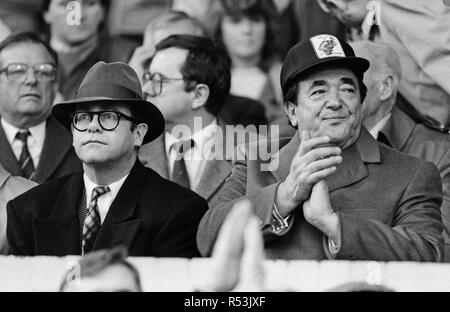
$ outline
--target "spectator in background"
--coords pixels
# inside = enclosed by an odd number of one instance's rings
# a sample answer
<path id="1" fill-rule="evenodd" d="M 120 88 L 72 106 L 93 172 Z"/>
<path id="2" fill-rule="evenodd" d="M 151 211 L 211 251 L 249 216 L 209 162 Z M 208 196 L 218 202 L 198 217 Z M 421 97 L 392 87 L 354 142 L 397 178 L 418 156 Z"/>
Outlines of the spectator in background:
<path id="1" fill-rule="evenodd" d="M 445 5 L 444 1 L 400 0 L 317 0 L 327 12 L 335 16 L 352 29 L 367 30 L 362 32 L 370 35 L 372 28 L 379 28 L 379 36 L 374 38 L 390 45 L 399 54 L 402 76 L 399 87 L 399 96 L 402 100 L 401 104 L 405 112 L 416 121 L 441 132 L 450 132 L 450 73 L 450 31 L 450 7 Z"/>
<path id="2" fill-rule="evenodd" d="M 6 205 L 8 201 L 23 193 L 28 190 L 37 185 L 38 184 L 34 182 L 21 177 L 13 176 L 3 168 L 3 167 L 0 163 L 0 255 L 7 255 L 8 249 L 8 245 L 6 237 L 6 228 L 7 222 Z"/>
<path id="3" fill-rule="evenodd" d="M 0 43 L 0 62 L 2 69 L 0 76 L 0 113 L 1 117 L 0 136 L 0 162 L 7 171 L 13 175 L 21 176 L 40 183 L 77 171 L 81 170 L 81 163 L 76 156 L 72 146 L 72 138 L 69 132 L 60 125 L 51 115 L 52 106 L 58 86 L 56 79 L 58 64 L 56 52 L 36 35 L 32 33 L 19 33 L 10 36 Z"/>
<path id="4" fill-rule="evenodd" d="M 161 14 L 170 10 L 172 4 L 172 0 L 110 0 L 110 3 L 107 18 L 107 23 L 108 33 L 110 37 L 108 45 L 108 54 L 105 60 L 110 62 L 117 61 L 128 62 L 135 48 L 142 45 L 144 31 L 147 25 Z"/>
<path id="5" fill-rule="evenodd" d="M 143 84 L 143 74 L 150 60 L 156 51 L 155 50 L 156 45 L 162 40 L 173 34 L 187 34 L 199 36 L 208 36 L 208 32 L 202 23 L 195 18 L 191 17 L 184 12 L 178 11 L 169 11 L 161 14 L 153 19 L 147 26 L 144 33 L 142 46 L 136 48 L 129 62 L 129 64 L 136 72 L 142 84 Z"/>
<path id="6" fill-rule="evenodd" d="M 73 15 L 74 19 L 69 21 L 74 24 L 68 23 L 68 0 L 45 0 L 43 16 L 50 29 L 50 44 L 58 55 L 59 63 L 57 77 L 58 81 L 59 91 L 64 99 L 70 99 L 74 97 L 76 91 L 88 70 L 97 62 L 104 59 L 104 51 L 100 33 L 105 16 L 106 0 L 76 0 L 80 7 L 80 16 Z M 79 21 L 80 25 L 76 25 Z"/>
<path id="7" fill-rule="evenodd" d="M 209 33 L 213 33 L 217 26 L 218 20 L 221 13 L 222 7 L 220 0 L 172 0 L 172 10 L 185 12 L 185 13 L 201 22 Z"/>
<path id="8" fill-rule="evenodd" d="M 299 1 L 295 0 L 291 0 L 292 6 L 292 10 L 294 14 L 297 28 L 297 42 L 299 42 L 310 37 L 324 33 L 331 34 L 344 39 L 346 32 L 345 25 L 337 19 L 324 12 L 319 5 L 317 0 L 303 0 Z"/>
<path id="9" fill-rule="evenodd" d="M 444 226 L 444 237 L 446 244 L 446 261 L 450 261 L 450 134 L 439 133 L 415 122 L 396 105 L 398 87 L 401 76 L 400 61 L 398 56 L 394 50 L 386 44 L 363 41 L 351 43 L 356 55 L 368 59 L 371 64 L 364 78 L 364 82 L 368 89 L 364 105 L 364 116 L 363 123 L 372 135 L 379 141 L 407 154 L 435 163 L 440 172 L 443 184 L 443 201 L 441 209 Z"/>
<path id="10" fill-rule="evenodd" d="M 7 25 L 12 32 L 27 32 L 32 31 L 41 34 L 45 34 L 45 24 L 42 18 L 42 9 L 44 0 L 35 0 L 31 1 L 27 0 L 2 0 L 0 3 L 0 20 Z"/>
<path id="11" fill-rule="evenodd" d="M 198 35 L 208 37 L 208 33 L 205 27 L 195 18 L 189 16 L 184 12 L 174 11 L 170 11 L 162 14 L 147 26 L 144 36 L 144 44 L 136 49 L 129 63 L 129 65 L 136 71 L 143 85 L 143 74 L 148 68 L 151 58 L 155 52 L 155 47 L 157 43 L 173 34 L 179 34 Z M 228 93 L 225 95 L 225 103 L 219 113 L 219 118 L 227 124 L 240 125 L 260 125 L 267 124 L 264 107 L 259 102 L 243 97 L 233 96 Z"/>
<path id="12" fill-rule="evenodd" d="M 236 144 L 245 142 L 246 136 L 244 131 L 233 133 L 226 133 L 226 124 L 219 115 L 229 90 L 230 82 L 230 60 L 225 51 L 214 43 L 211 38 L 188 35 L 173 35 L 158 43 L 155 54 L 150 64 L 143 88 L 144 95 L 161 110 L 166 122 L 165 134 L 156 140 L 142 147 L 139 153 L 139 158 L 142 163 L 158 172 L 162 176 L 193 190 L 207 200 L 210 208 L 218 203 L 217 195 L 227 178 L 231 175 L 232 161 Z M 180 128 L 189 129 L 190 133 L 182 136 L 179 132 Z M 228 143 L 232 138 L 232 146 Z"/>
<path id="13" fill-rule="evenodd" d="M 60 285 L 60 292 L 141 292 L 142 288 L 139 273 L 135 267 L 131 263 L 126 260 L 127 254 L 126 248 L 120 246 L 110 249 L 105 249 L 96 251 L 89 253 L 74 263 L 72 267 L 66 272 Z"/>
<path id="14" fill-rule="evenodd" d="M 224 13 L 220 20 L 216 33 L 217 40 L 222 43 L 232 60 L 231 81 L 230 93 L 234 95 L 248 97 L 262 102 L 265 106 L 269 124 L 288 124 L 287 119 L 282 110 L 282 97 L 279 85 L 279 77 L 281 64 L 276 58 L 273 43 L 273 35 L 271 21 L 275 8 L 271 0 L 240 1 L 230 0 L 223 0 Z"/>

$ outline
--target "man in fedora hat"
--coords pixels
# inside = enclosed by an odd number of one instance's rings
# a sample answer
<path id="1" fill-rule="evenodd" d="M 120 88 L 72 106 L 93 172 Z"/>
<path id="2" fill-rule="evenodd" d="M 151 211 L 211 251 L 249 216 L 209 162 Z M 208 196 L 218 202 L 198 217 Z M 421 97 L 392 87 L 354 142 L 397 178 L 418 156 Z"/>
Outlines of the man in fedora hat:
<path id="1" fill-rule="evenodd" d="M 318 35 L 298 43 L 289 52 L 282 67 L 281 81 L 285 102 L 285 110 L 292 124 L 297 130 L 293 139 L 279 139 L 280 150 L 272 154 L 268 166 L 273 171 L 261 171 L 262 159 L 248 159 L 234 163 L 233 173 L 219 195 L 221 203 L 207 212 L 201 221 L 197 238 L 200 252 L 204 255 L 210 254 L 212 246 L 222 222 L 237 199 L 246 196 L 252 201 L 264 232 L 266 254 L 269 258 L 294 259 L 333 259 L 395 261 L 440 261 L 443 257 L 442 224 L 440 206 L 442 202 L 442 186 L 438 170 L 434 164 L 395 151 L 377 142 L 361 124 L 361 110 L 366 91 L 362 77 L 370 65 L 366 59 L 356 57 L 352 48 L 345 42 L 331 35 Z M 259 146 L 251 143 L 241 149 L 242 153 L 251 151 Z"/>
<path id="2" fill-rule="evenodd" d="M 79 88 L 75 99 L 54 105 L 51 112 L 61 124 L 72 131 L 74 148 L 83 165 L 83 173 L 76 173 L 39 186 L 7 204 L 8 217 L 7 236 L 10 246 L 10 253 L 16 255 L 48 255 L 59 256 L 83 254 L 93 250 L 109 248 L 119 245 L 126 246 L 131 256 L 180 257 L 198 256 L 195 239 L 198 223 L 207 208 L 205 200 L 191 191 L 164 179 L 152 170 L 144 167 L 137 159 L 138 150 L 140 146 L 157 138 L 164 131 L 164 120 L 162 114 L 153 104 L 142 99 L 140 82 L 136 74 L 127 64 L 99 62 L 90 69 Z"/>

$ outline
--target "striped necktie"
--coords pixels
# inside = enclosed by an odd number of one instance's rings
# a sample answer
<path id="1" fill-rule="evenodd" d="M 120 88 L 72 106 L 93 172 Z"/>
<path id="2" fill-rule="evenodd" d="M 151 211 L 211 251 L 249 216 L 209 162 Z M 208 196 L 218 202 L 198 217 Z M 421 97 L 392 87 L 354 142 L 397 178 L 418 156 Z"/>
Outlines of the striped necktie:
<path id="1" fill-rule="evenodd" d="M 28 179 L 31 178 L 32 175 L 35 170 L 35 169 L 32 158 L 29 152 L 28 147 L 27 140 L 30 133 L 28 130 L 22 130 L 18 132 L 17 131 L 16 138 L 22 142 L 22 150 L 19 158 L 19 162 L 20 168 L 22 172 L 22 176 Z"/>
<path id="2" fill-rule="evenodd" d="M 91 251 L 98 233 L 101 227 L 101 220 L 98 208 L 97 201 L 99 197 L 110 191 L 109 187 L 104 186 L 100 186 L 94 188 L 92 192 L 91 200 L 90 200 L 83 227 L 82 240 L 82 253 L 85 254 Z"/>
<path id="3" fill-rule="evenodd" d="M 186 188 L 190 188 L 190 182 L 186 167 L 185 158 L 184 160 L 184 155 L 189 149 L 193 147 L 195 141 L 191 140 L 184 140 L 186 141 L 181 141 L 172 145 L 171 149 L 172 147 L 176 151 L 177 155 L 176 159 L 175 159 L 173 168 L 171 180 Z"/>

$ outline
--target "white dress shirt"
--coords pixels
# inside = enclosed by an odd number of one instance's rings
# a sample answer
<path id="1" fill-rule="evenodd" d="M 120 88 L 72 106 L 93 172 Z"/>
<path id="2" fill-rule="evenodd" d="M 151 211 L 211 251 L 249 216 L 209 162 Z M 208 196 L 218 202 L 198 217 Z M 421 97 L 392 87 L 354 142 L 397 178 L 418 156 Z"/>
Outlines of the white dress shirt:
<path id="1" fill-rule="evenodd" d="M 129 174 L 126 175 L 126 176 L 119 180 L 107 186 L 109 187 L 110 191 L 97 198 L 97 204 L 101 220 L 102 225 L 104 221 L 112 203 Z M 100 186 L 93 182 L 88 178 L 86 174 L 83 175 L 84 184 L 86 192 L 86 203 L 89 203 L 91 199 L 93 188 Z"/>
<path id="2" fill-rule="evenodd" d="M 378 135 L 379 133 L 384 127 L 389 119 L 391 115 L 391 113 L 390 113 L 387 115 L 382 119 L 371 129 L 369 129 L 370 134 L 376 139 L 378 139 Z"/>
<path id="3" fill-rule="evenodd" d="M 219 127 L 216 119 L 207 126 L 193 134 L 191 138 L 194 142 L 194 146 L 184 154 L 184 158 L 191 187 L 191 189 L 195 191 L 200 181 L 208 160 L 211 153 L 211 149 L 214 144 L 214 140 L 216 140 L 216 134 Z M 177 157 L 177 152 L 172 148 L 173 144 L 180 142 L 178 141 L 189 139 L 185 137 L 181 138 L 176 137 L 167 131 L 165 134 L 165 149 L 168 162 L 169 176 L 172 176 L 174 164 Z"/>
<path id="4" fill-rule="evenodd" d="M 30 134 L 27 139 L 27 143 L 29 152 L 33 161 L 34 167 L 35 168 L 39 167 L 38 166 L 44 143 L 46 130 L 46 120 L 35 126 L 28 128 Z M 12 148 L 14 154 L 17 160 L 20 160 L 20 155 L 22 151 L 23 145 L 22 141 L 16 138 L 17 133 L 21 130 L 27 130 L 25 129 L 20 129 L 10 124 L 2 118 L 1 120 L 1 124 L 4 130 L 6 137 Z"/>

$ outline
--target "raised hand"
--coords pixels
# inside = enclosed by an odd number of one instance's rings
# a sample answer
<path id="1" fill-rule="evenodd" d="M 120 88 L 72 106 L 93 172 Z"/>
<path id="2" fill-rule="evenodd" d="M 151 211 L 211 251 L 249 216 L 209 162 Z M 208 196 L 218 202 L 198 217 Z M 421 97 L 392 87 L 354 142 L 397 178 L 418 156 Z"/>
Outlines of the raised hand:
<path id="1" fill-rule="evenodd" d="M 307 131 L 303 131 L 299 148 L 291 163 L 290 172 L 285 181 L 279 185 L 275 199 L 275 203 L 282 216 L 285 217 L 310 197 L 311 190 L 314 185 L 336 171 L 337 167 L 342 161 L 341 150 L 340 148 L 329 144 L 331 138 L 324 136 L 312 138 Z"/>
<path id="2" fill-rule="evenodd" d="M 303 212 L 306 221 L 317 228 L 337 243 L 340 241 L 339 220 L 331 205 L 327 183 L 323 180 L 322 180 L 313 185 L 310 198 L 303 203 Z"/>

